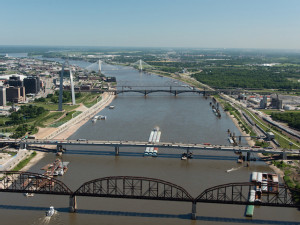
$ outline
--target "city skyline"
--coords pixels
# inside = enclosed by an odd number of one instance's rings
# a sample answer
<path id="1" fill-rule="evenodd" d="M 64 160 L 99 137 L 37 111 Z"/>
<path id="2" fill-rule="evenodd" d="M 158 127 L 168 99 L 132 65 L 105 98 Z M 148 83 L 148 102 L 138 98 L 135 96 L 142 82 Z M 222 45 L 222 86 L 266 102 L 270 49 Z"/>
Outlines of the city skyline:
<path id="1" fill-rule="evenodd" d="M 62 2 L 56 0 L 50 1 L 39 1 L 31 0 L 27 1 L 14 0 L 2 2 L 2 11 L 0 15 L 1 21 L 5 21 L 2 26 L 2 34 L 0 38 L 0 45 L 23 45 L 76 46 L 109 46 L 132 47 L 159 47 L 234 48 L 298 49 L 300 49 L 300 29 L 297 23 L 300 19 L 298 12 L 300 7 L 300 2 L 295 0 L 285 1 L 279 0 L 253 1 L 249 2 L 233 0 L 226 1 L 214 0 L 210 1 L 206 0 L 198 1 L 193 0 L 185 1 L 178 0 L 174 1 L 138 1 L 134 0 L 124 1 L 117 0 L 111 1 L 71 1 L 67 0 Z"/>

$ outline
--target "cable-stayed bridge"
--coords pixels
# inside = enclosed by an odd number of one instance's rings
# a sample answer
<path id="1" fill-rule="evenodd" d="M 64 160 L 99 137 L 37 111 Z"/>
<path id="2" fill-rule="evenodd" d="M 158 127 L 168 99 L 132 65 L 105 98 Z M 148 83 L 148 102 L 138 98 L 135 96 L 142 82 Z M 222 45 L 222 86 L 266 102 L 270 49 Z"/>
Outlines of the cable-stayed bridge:
<path id="1" fill-rule="evenodd" d="M 140 71 L 144 71 L 142 70 L 149 69 L 154 68 L 154 67 L 145 62 L 140 59 L 141 60 L 139 60 L 134 63 L 130 64 L 131 66 L 139 70 Z"/>

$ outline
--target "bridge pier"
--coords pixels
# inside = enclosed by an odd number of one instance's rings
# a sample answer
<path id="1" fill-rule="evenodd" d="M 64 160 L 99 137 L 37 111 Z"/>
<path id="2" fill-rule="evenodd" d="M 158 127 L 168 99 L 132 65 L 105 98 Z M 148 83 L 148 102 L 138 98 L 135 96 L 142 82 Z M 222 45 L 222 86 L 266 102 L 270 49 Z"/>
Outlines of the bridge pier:
<path id="1" fill-rule="evenodd" d="M 287 155 L 285 151 L 285 149 L 283 149 L 283 151 L 281 155 L 282 156 L 282 160 L 287 160 Z"/>
<path id="2" fill-rule="evenodd" d="M 75 213 L 77 209 L 77 205 L 76 196 L 70 196 L 69 199 L 69 212 L 71 213 Z"/>
<path id="3" fill-rule="evenodd" d="M 115 146 L 115 156 L 118 156 L 119 154 L 119 147 L 117 146 Z"/>
<path id="4" fill-rule="evenodd" d="M 192 209 L 191 218 L 192 220 L 196 220 L 196 202 L 193 202 L 192 205 Z"/>
<path id="5" fill-rule="evenodd" d="M 177 96 L 177 90 L 175 90 L 174 95 Z"/>
<path id="6" fill-rule="evenodd" d="M 56 147 L 57 152 L 63 152 L 63 148 L 62 145 L 57 145 L 57 149 Z"/>
<path id="7" fill-rule="evenodd" d="M 144 94 L 145 98 L 147 95 L 147 91 L 145 89 Z"/>
<path id="8" fill-rule="evenodd" d="M 26 149 L 27 145 L 26 143 L 21 142 L 20 145 L 20 149 Z"/>
<path id="9" fill-rule="evenodd" d="M 247 152 L 247 159 L 245 160 L 250 161 L 250 152 Z"/>

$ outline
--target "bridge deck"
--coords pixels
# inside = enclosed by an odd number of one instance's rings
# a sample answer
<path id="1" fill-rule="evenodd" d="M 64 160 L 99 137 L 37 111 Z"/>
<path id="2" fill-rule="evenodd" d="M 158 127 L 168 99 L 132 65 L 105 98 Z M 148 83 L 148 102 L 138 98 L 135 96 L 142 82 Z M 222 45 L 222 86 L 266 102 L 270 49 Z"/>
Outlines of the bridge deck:
<path id="1" fill-rule="evenodd" d="M 75 140 L 53 139 L 28 139 L 24 140 L 18 139 L 5 139 L 1 140 L 0 139 L 0 143 L 8 143 L 6 144 L 12 143 L 17 144 L 21 143 L 29 145 L 53 145 L 76 146 L 99 146 L 122 147 L 139 147 L 143 148 L 148 147 L 157 147 L 161 149 L 171 149 L 198 150 L 221 151 L 226 151 L 258 153 L 262 153 L 281 154 L 284 150 L 280 148 L 274 149 L 259 148 L 255 148 L 239 146 L 215 145 L 202 144 L 198 143 L 192 144 L 176 143 L 166 142 L 152 143 L 140 141 L 116 141 L 94 140 L 89 140 L 81 139 Z M 285 150 L 286 154 L 299 154 L 300 150 Z"/>

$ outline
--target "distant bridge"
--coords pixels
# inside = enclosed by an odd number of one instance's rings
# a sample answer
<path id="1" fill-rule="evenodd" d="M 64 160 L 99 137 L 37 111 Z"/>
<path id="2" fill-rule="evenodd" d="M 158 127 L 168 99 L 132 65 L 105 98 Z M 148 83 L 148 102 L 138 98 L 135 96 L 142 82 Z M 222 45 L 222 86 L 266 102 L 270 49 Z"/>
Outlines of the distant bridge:
<path id="1" fill-rule="evenodd" d="M 116 86 L 115 89 L 110 90 L 106 90 L 109 92 L 113 92 L 116 95 L 123 93 L 129 93 L 131 92 L 140 93 L 146 96 L 151 93 L 170 93 L 177 97 L 178 94 L 185 93 L 193 93 L 202 94 L 203 96 L 207 96 L 220 93 L 229 93 L 229 94 L 245 92 L 244 90 L 238 89 L 207 89 L 205 88 L 201 90 L 201 89 L 196 88 L 193 86 L 186 85 L 178 86 L 134 86 L 128 85 L 130 86 Z"/>
<path id="2" fill-rule="evenodd" d="M 115 154 L 119 156 L 120 147 L 138 147 L 142 148 L 151 147 L 157 147 L 161 149 L 180 149 L 188 151 L 197 150 L 219 151 L 224 152 L 231 152 L 242 153 L 244 152 L 248 154 L 257 153 L 261 153 L 280 154 L 284 157 L 286 157 L 286 154 L 300 154 L 300 150 L 275 148 L 277 149 L 257 148 L 245 147 L 241 146 L 219 145 L 214 145 L 207 143 L 202 144 L 198 143 L 192 144 L 179 143 L 163 142 L 156 143 L 139 141 L 116 141 L 94 140 L 79 139 L 75 140 L 55 139 L 1 139 L 0 144 L 19 144 L 22 149 L 26 148 L 28 146 L 51 145 L 57 146 L 57 150 L 62 149 L 62 146 L 104 146 L 113 147 L 115 150 Z"/>
<path id="3" fill-rule="evenodd" d="M 266 191 L 262 193 L 261 201 L 249 202 L 249 194 L 251 190 L 255 190 L 257 183 L 233 183 L 225 184 L 206 189 L 195 199 L 182 187 L 172 183 L 159 179 L 143 177 L 125 176 L 114 176 L 101 178 L 89 181 L 80 186 L 76 191 L 72 191 L 62 182 L 54 178 L 35 173 L 25 172 L 0 171 L 0 192 L 32 193 L 41 194 L 66 195 L 69 196 L 69 208 L 70 212 L 76 212 L 77 208 L 77 203 L 76 196 L 103 197 L 112 198 L 142 199 L 146 200 L 177 201 L 192 202 L 192 219 L 196 219 L 196 202 L 205 203 L 233 204 L 244 205 L 253 205 L 283 207 L 300 207 L 299 199 L 294 200 L 300 196 L 300 190 L 296 189 L 290 189 L 281 184 L 268 183 L 266 187 Z"/>

